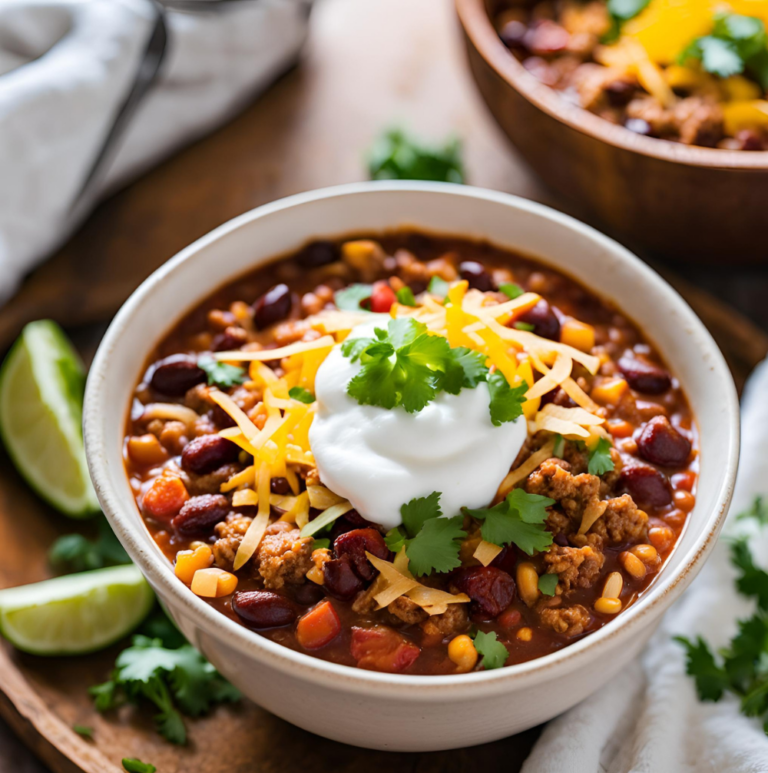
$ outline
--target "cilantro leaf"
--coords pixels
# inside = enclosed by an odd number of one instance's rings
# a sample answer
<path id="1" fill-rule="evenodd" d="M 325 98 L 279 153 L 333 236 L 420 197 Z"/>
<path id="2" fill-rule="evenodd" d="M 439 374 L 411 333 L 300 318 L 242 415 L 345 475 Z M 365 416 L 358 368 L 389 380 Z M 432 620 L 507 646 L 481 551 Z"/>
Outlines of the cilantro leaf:
<path id="1" fill-rule="evenodd" d="M 87 726 L 79 724 L 75 724 L 71 727 L 73 731 L 80 736 L 93 741 L 94 731 L 92 727 Z"/>
<path id="2" fill-rule="evenodd" d="M 479 630 L 474 637 L 474 644 L 478 654 L 482 656 L 482 665 L 485 670 L 491 670 L 503 667 L 509 656 L 509 652 L 507 648 L 503 643 L 499 641 L 495 632 L 486 633 Z"/>
<path id="3" fill-rule="evenodd" d="M 394 129 L 388 131 L 373 144 L 368 157 L 369 174 L 373 180 L 390 179 L 408 179 L 464 183 L 464 174 L 461 153 L 461 142 L 457 139 L 451 138 L 443 144 L 429 147 L 408 137 L 402 130 Z"/>
<path id="4" fill-rule="evenodd" d="M 315 402 L 315 398 L 314 395 L 303 387 L 296 386 L 289 389 L 289 397 L 302 403 L 307 404 L 311 404 Z"/>
<path id="5" fill-rule="evenodd" d="M 434 518 L 438 518 L 442 516 L 442 511 L 439 502 L 441 496 L 440 492 L 435 491 L 427 497 L 415 498 L 411 499 L 408 503 L 402 505 L 400 511 L 403 525 L 409 537 L 415 537 L 427 521 Z"/>
<path id="6" fill-rule="evenodd" d="M 127 773 L 156 773 L 157 768 L 153 765 L 149 763 L 146 763 L 136 758 L 122 758 L 122 766 Z"/>
<path id="7" fill-rule="evenodd" d="M 514 327 L 519 330 L 528 332 L 532 332 L 536 329 L 534 324 L 521 321 L 514 322 Z"/>
<path id="8" fill-rule="evenodd" d="M 695 678 L 697 692 L 701 700 L 710 701 L 718 701 L 722 697 L 724 690 L 728 688 L 729 684 L 726 673 L 717 664 L 711 651 L 702 638 L 698 637 L 695 644 L 685 637 L 680 636 L 674 638 L 686 648 L 686 673 Z"/>
<path id="9" fill-rule="evenodd" d="M 413 307 L 417 306 L 414 294 L 410 287 L 405 286 L 396 291 L 396 296 L 399 303 L 406 306 Z"/>
<path id="10" fill-rule="evenodd" d="M 606 438 L 601 437 L 595 447 L 589 454 L 588 470 L 589 474 L 600 476 L 610 471 L 613 471 L 615 466 L 610 454 L 612 446 Z"/>
<path id="11" fill-rule="evenodd" d="M 610 14 L 617 19 L 622 21 L 626 21 L 638 15 L 649 4 L 650 0 L 608 0 L 607 6 Z"/>
<path id="12" fill-rule="evenodd" d="M 407 536 L 399 527 L 395 527 L 387 532 L 385 536 L 385 543 L 390 551 L 398 554 L 402 548 L 406 546 L 407 542 Z"/>
<path id="13" fill-rule="evenodd" d="M 496 371 L 487 377 L 490 394 L 490 408 L 491 420 L 494 426 L 499 426 L 503 423 L 515 420 L 522 415 L 522 405 L 525 401 L 525 394 L 529 387 L 524 383 L 518 386 L 511 388 L 501 371 Z"/>
<path id="14" fill-rule="evenodd" d="M 449 348 L 449 359 L 443 386 L 444 391 L 457 395 L 462 388 L 474 388 L 482 381 L 487 380 L 488 369 L 485 363 L 486 355 L 481 352 L 477 352 L 464 347 Z"/>
<path id="15" fill-rule="evenodd" d="M 367 284 L 361 284 L 353 284 L 343 289 L 336 291 L 334 295 L 334 301 L 338 309 L 349 311 L 370 311 L 361 305 L 363 301 L 370 300 L 372 293 L 372 286 Z"/>
<path id="16" fill-rule="evenodd" d="M 246 372 L 244 368 L 218 361 L 209 356 L 203 356 L 198 359 L 197 365 L 206 373 L 207 378 L 207 382 L 210 387 L 214 385 L 221 388 L 226 389 L 242 384 L 246 381 Z"/>
<path id="17" fill-rule="evenodd" d="M 758 567 L 755 563 L 746 538 L 741 536 L 731 543 L 731 562 L 741 575 L 737 577 L 736 584 L 737 589 L 742 595 L 756 598 L 760 608 L 768 611 L 768 572 Z"/>
<path id="18" fill-rule="evenodd" d="M 538 587 L 542 594 L 549 596 L 555 596 L 556 588 L 558 581 L 558 576 L 555 574 L 545 574 L 539 577 Z"/>
<path id="19" fill-rule="evenodd" d="M 708 72 L 724 78 L 743 72 L 744 68 L 744 63 L 735 46 L 729 41 L 712 36 L 706 36 L 698 39 L 698 45 L 701 55 L 702 66 Z"/>
<path id="20" fill-rule="evenodd" d="M 432 571 L 447 572 L 461 565 L 459 557 L 460 541 L 466 537 L 466 532 L 462 529 L 463 521 L 462 515 L 451 518 L 437 517 L 426 521 L 416 536 L 408 541 L 406 548 L 406 553 L 410 561 L 409 568 L 415 575 L 429 575 Z"/>
<path id="21" fill-rule="evenodd" d="M 730 648 L 724 649 L 721 653 L 723 657 L 723 666 L 733 685 L 741 690 L 745 690 L 748 684 L 755 678 L 758 663 L 768 650 L 768 617 L 763 611 L 759 611 L 751 617 L 738 623 L 738 632 L 730 643 Z"/>
<path id="22" fill-rule="evenodd" d="M 330 539 L 324 538 L 319 539 L 315 538 L 313 542 L 313 550 L 322 549 L 328 549 L 330 546 Z"/>
<path id="23" fill-rule="evenodd" d="M 518 285 L 514 283 L 503 283 L 499 285 L 499 290 L 504 294 L 511 300 L 513 300 L 520 296 L 524 294 L 524 290 Z"/>
<path id="24" fill-rule="evenodd" d="M 477 519 L 482 520 L 481 533 L 484 540 L 500 546 L 515 544 L 528 555 L 532 555 L 537 551 L 545 551 L 552 543 L 552 534 L 543 526 L 548 514 L 546 508 L 554 504 L 554 500 L 538 495 L 528 494 L 521 489 L 514 489 L 504 501 L 492 507 L 474 510 L 463 508 L 464 512 Z"/>
<path id="25" fill-rule="evenodd" d="M 80 534 L 70 534 L 59 537 L 49 549 L 48 560 L 51 566 L 60 574 L 74 573 L 111 566 L 130 563 L 130 559 L 122 546 L 114 534 L 105 518 L 101 517 L 98 521 L 98 535 L 96 539 L 89 539 Z"/>
<path id="26" fill-rule="evenodd" d="M 762 526 L 768 526 L 768 505 L 762 496 L 756 496 L 752 504 L 749 509 L 740 513 L 736 516 L 736 520 L 754 519 Z"/>
<path id="27" fill-rule="evenodd" d="M 553 451 L 553 455 L 558 458 L 563 458 L 565 441 L 564 437 L 559 434 L 555 434 L 555 441 Z"/>
<path id="28" fill-rule="evenodd" d="M 430 280 L 427 289 L 428 293 L 441 297 L 446 297 L 450 288 L 449 283 L 437 275 L 433 275 Z"/>

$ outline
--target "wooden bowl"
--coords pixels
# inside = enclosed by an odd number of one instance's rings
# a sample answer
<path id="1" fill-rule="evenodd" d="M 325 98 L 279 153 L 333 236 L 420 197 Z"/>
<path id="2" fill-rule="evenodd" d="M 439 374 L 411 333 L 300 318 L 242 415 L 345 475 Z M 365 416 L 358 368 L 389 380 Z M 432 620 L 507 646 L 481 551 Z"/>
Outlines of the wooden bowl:
<path id="1" fill-rule="evenodd" d="M 490 19 L 490 0 L 455 0 L 467 47 L 471 71 L 482 96 L 501 127 L 538 174 L 551 188 L 589 207 L 613 232 L 674 259 L 760 263 L 768 261 L 768 152 L 729 151 L 689 146 L 638 135 L 573 105 L 528 73 L 500 40 Z"/>

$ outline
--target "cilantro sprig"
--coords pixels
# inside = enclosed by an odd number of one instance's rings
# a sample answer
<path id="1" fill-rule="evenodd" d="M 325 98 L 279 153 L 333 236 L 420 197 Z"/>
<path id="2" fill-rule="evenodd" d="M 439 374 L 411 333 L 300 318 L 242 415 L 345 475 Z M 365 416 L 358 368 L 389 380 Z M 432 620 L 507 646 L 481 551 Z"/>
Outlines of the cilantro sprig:
<path id="1" fill-rule="evenodd" d="M 392 129 L 376 140 L 369 154 L 368 165 L 371 178 L 375 180 L 400 179 L 426 180 L 459 183 L 464 183 L 464 174 L 460 140 L 453 138 L 449 139 L 442 145 L 428 146 L 409 137 L 402 130 Z"/>
<path id="2" fill-rule="evenodd" d="M 434 571 L 447 572 L 461 565 L 459 554 L 461 540 L 467 536 L 462 527 L 464 519 L 460 516 L 444 519 L 440 505 L 441 492 L 433 492 L 429 496 L 412 499 L 401 507 L 402 526 L 391 530 L 386 536 L 385 541 L 390 550 L 398 553 L 404 546 L 409 560 L 409 569 L 416 575 L 428 575 Z"/>
<path id="3" fill-rule="evenodd" d="M 198 359 L 197 365 L 206 373 L 208 386 L 217 386 L 224 389 L 228 389 L 244 383 L 247 379 L 245 368 L 218 361 L 209 356 L 203 356 Z"/>
<path id="4" fill-rule="evenodd" d="M 122 758 L 122 766 L 127 773 L 156 773 L 157 767 L 149 763 L 146 763 L 136 758 Z"/>
<path id="5" fill-rule="evenodd" d="M 507 648 L 503 643 L 499 641 L 495 632 L 486 633 L 479 630 L 473 637 L 475 648 L 480 656 L 482 656 L 482 665 L 485 670 L 493 670 L 503 667 L 509 656 L 509 652 Z"/>
<path id="6" fill-rule="evenodd" d="M 741 712 L 747 716 L 763 718 L 765 733 L 768 734 L 768 572 L 756 564 L 746 537 L 740 537 L 731 542 L 731 562 L 737 570 L 736 587 L 740 594 L 756 600 L 756 610 L 752 616 L 738 622 L 738 631 L 727 647 L 715 654 L 705 640 L 699 636 L 694 641 L 682 636 L 674 638 L 686 649 L 686 672 L 694 678 L 699 698 L 705 701 L 719 701 L 727 691 L 740 699 Z M 738 519 L 753 518 L 762 526 L 767 526 L 762 500 L 757 498 L 749 511 L 739 515 Z"/>
<path id="7" fill-rule="evenodd" d="M 528 555 L 547 550 L 554 540 L 551 532 L 547 531 L 544 524 L 547 517 L 547 508 L 555 503 L 553 499 L 539 495 L 529 494 L 520 489 L 514 489 L 503 501 L 491 508 L 473 509 L 463 508 L 464 513 L 482 521 L 481 534 L 484 540 L 500 546 L 514 544 Z"/>
<path id="8" fill-rule="evenodd" d="M 105 518 L 101 516 L 98 521 L 98 533 L 96 539 L 90 539 L 83 535 L 76 533 L 63 535 L 54 542 L 48 553 L 48 562 L 58 574 L 74 573 L 130 563 L 130 558 L 114 534 Z"/>
<path id="9" fill-rule="evenodd" d="M 500 372 L 489 373 L 483 354 L 463 347 L 452 348 L 442 336 L 430 335 L 425 325 L 410 317 L 389 320 L 387 330 L 375 328 L 375 338 L 349 338 L 342 346 L 343 355 L 362 365 L 358 374 L 351 379 L 347 387 L 348 394 L 363 405 L 373 405 L 391 409 L 402 407 L 409 413 L 419 412 L 442 391 L 456 395 L 464 388 L 475 388 L 482 381 L 487 381 L 491 397 L 490 406 L 491 421 L 496 427 L 504 422 L 513 421 L 521 415 L 526 386 L 510 387 Z"/>
<path id="10" fill-rule="evenodd" d="M 588 473 L 592 475 L 602 476 L 606 473 L 614 470 L 615 466 L 611 456 L 611 444 L 606 438 L 601 437 L 594 449 L 589 452 Z"/>
<path id="11" fill-rule="evenodd" d="M 296 386 L 289 389 L 289 397 L 305 404 L 311 404 L 315 402 L 315 398 L 313 394 L 303 387 Z"/>
<path id="12" fill-rule="evenodd" d="M 623 24 L 641 13 L 649 4 L 651 0 L 608 0 L 607 7 L 610 19 L 610 29 L 601 37 L 601 43 L 608 44 L 615 42 L 619 37 L 621 33 L 621 28 Z"/>

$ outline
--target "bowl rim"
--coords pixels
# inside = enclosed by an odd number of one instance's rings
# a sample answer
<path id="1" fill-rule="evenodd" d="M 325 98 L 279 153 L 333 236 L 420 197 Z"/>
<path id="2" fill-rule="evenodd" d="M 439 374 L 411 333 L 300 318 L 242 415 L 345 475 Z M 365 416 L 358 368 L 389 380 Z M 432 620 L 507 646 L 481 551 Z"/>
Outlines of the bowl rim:
<path id="1" fill-rule="evenodd" d="M 499 37 L 492 23 L 484 0 L 455 0 L 457 15 L 468 40 L 489 67 L 512 88 L 547 115 L 572 129 L 620 149 L 666 162 L 690 166 L 739 171 L 768 171 L 768 151 L 751 152 L 690 146 L 633 133 L 563 99 L 555 90 L 539 81 L 510 53 Z"/>
<path id="2" fill-rule="evenodd" d="M 361 695 L 375 695 L 414 701 L 433 701 L 495 694 L 534 685 L 592 662 L 611 640 L 627 638 L 657 617 L 682 593 L 714 546 L 730 504 L 738 465 L 739 443 L 738 401 L 734 384 L 722 354 L 701 321 L 671 286 L 626 248 L 578 220 L 543 205 L 505 193 L 455 184 L 402 181 L 351 183 L 302 193 L 263 205 L 230 220 L 189 245 L 156 270 L 132 294 L 113 319 L 97 351 L 87 380 L 84 415 L 84 438 L 89 471 L 103 510 L 121 542 L 153 586 L 166 594 L 202 632 L 261 665 L 277 669 L 310 682 Z M 686 322 L 686 327 L 695 329 L 712 366 L 712 376 L 723 382 L 724 421 L 728 421 L 726 460 L 716 498 L 707 503 L 705 525 L 676 570 L 661 575 L 645 596 L 601 629 L 560 650 L 537 659 L 496 670 L 459 675 L 425 676 L 380 673 L 332 663 L 291 649 L 263 637 L 221 614 L 176 579 L 172 566 L 157 549 L 139 517 L 137 521 L 135 500 L 127 501 L 113 490 L 104 460 L 112 456 L 123 470 L 122 447 L 106 448 L 103 429 L 109 419 L 111 406 L 105 403 L 103 383 L 110 379 L 110 360 L 118 354 L 121 337 L 129 335 L 135 311 L 152 296 L 162 282 L 185 261 L 228 234 L 273 213 L 321 200 L 375 193 L 379 191 L 409 191 L 454 195 L 497 203 L 529 213 L 583 235 L 617 259 L 627 262 L 653 286 L 661 301 L 672 304 Z M 210 293 L 206 288 L 188 304 L 190 309 Z"/>

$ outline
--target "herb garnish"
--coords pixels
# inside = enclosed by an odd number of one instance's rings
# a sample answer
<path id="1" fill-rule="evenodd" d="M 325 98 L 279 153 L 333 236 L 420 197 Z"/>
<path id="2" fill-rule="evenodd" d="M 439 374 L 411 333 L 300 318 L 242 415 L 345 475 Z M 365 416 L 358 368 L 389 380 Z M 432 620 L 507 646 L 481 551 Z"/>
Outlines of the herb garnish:
<path id="1" fill-rule="evenodd" d="M 589 452 L 588 471 L 589 474 L 600 476 L 610 471 L 613 471 L 615 466 L 611 456 L 611 444 L 606 438 L 601 437 L 594 449 Z"/>
<path id="2" fill-rule="evenodd" d="M 360 304 L 365 301 L 370 299 L 372 294 L 372 285 L 356 283 L 349 286 L 334 293 L 334 301 L 338 309 L 348 311 L 371 311 Z"/>
<path id="3" fill-rule="evenodd" d="M 371 178 L 375 180 L 406 179 L 464 183 L 464 175 L 460 141 L 453 137 L 440 146 L 428 147 L 410 138 L 401 130 L 394 129 L 388 131 L 373 144 L 369 154 L 368 165 Z"/>
<path id="4" fill-rule="evenodd" d="M 741 595 L 756 599 L 757 609 L 750 618 L 739 621 L 738 631 L 727 648 L 720 650 L 718 659 L 700 635 L 694 642 L 685 637 L 675 637 L 686 649 L 687 673 L 694 678 L 700 700 L 718 702 L 726 691 L 740 697 L 742 713 L 750 717 L 761 717 L 764 723 L 764 730 L 768 735 L 768 572 L 756 565 L 746 537 L 735 538 L 731 545 L 731 562 L 738 572 L 735 586 Z M 754 517 L 761 526 L 767 525 L 761 499 L 757 498 L 748 512 L 738 515 L 737 519 Z"/>
<path id="5" fill-rule="evenodd" d="M 94 735 L 94 731 L 92 727 L 87 726 L 79 724 L 75 724 L 71 727 L 73 731 L 80 736 L 89 740 L 93 740 Z"/>
<path id="6" fill-rule="evenodd" d="M 400 508 L 403 525 L 389 531 L 385 539 L 387 546 L 394 552 L 399 552 L 404 546 L 409 560 L 409 569 L 416 575 L 429 575 L 432 571 L 447 572 L 461 565 L 459 557 L 460 541 L 467 536 L 462 527 L 463 517 L 443 518 L 439 502 L 441 496 L 440 492 L 434 492 L 426 497 L 414 498 Z"/>
<path id="7" fill-rule="evenodd" d="M 685 64 L 691 59 L 700 61 L 704 70 L 720 77 L 726 78 L 746 71 L 757 79 L 764 89 L 768 88 L 768 41 L 764 23 L 760 18 L 727 13 L 715 14 L 713 30 L 709 35 L 697 38 L 688 45 L 681 54 L 678 60 L 680 64 Z"/>
<path id="8" fill-rule="evenodd" d="M 445 298 L 448 294 L 450 288 L 450 284 L 447 281 L 436 275 L 433 275 L 430 279 L 427 290 L 430 294 Z"/>
<path id="9" fill-rule="evenodd" d="M 209 356 L 203 356 L 198 359 L 198 366 L 207 374 L 207 382 L 209 386 L 217 386 L 223 389 L 227 389 L 244 383 L 247 379 L 245 369 L 241 367 L 228 364 L 214 359 Z"/>
<path id="10" fill-rule="evenodd" d="M 532 555 L 537 551 L 546 551 L 552 543 L 553 539 L 551 532 L 547 531 L 544 524 L 547 517 L 547 508 L 556 502 L 552 499 L 539 495 L 529 494 L 520 489 L 514 489 L 503 501 L 493 507 L 474 510 L 462 507 L 463 512 L 483 522 L 480 533 L 485 541 L 501 546 L 514 544 L 527 554 Z"/>
<path id="11" fill-rule="evenodd" d="M 122 758 L 122 766 L 127 773 L 156 773 L 157 767 L 149 763 L 146 763 L 136 758 Z"/>
<path id="12" fill-rule="evenodd" d="M 538 589 L 545 595 L 550 596 L 554 596 L 556 591 L 556 587 L 559 579 L 557 574 L 545 574 L 540 576 L 538 583 Z"/>
<path id="13" fill-rule="evenodd" d="M 524 290 L 518 285 L 514 283 L 503 283 L 499 285 L 499 290 L 504 294 L 511 300 L 513 300 L 520 296 L 524 294 Z"/>
<path id="14" fill-rule="evenodd" d="M 528 332 L 532 332 L 536 329 L 534 324 L 521 321 L 514 322 L 514 327 L 519 330 Z"/>
<path id="15" fill-rule="evenodd" d="M 375 328 L 375 338 L 350 338 L 341 345 L 343 355 L 362 364 L 360 372 L 350 380 L 346 391 L 362 405 L 373 405 L 391 409 L 400 406 L 410 413 L 421 411 L 441 391 L 456 395 L 464 388 L 474 388 L 482 381 L 487 381 L 491 398 L 490 403 L 491 422 L 497 426 L 504 422 L 513 421 L 521 415 L 527 389 L 525 383 L 511 389 L 503 375 L 497 371 L 491 374 L 485 363 L 486 355 L 463 347 L 451 348 L 444 337 L 428 334 L 426 325 L 409 317 L 389 320 L 387 330 Z"/>
<path id="16" fill-rule="evenodd" d="M 95 540 L 91 540 L 80 534 L 69 534 L 59 537 L 50 548 L 48 554 L 48 560 L 51 566 L 60 574 L 74 573 L 131 563 L 130 558 L 114 534 L 105 518 L 101 516 L 98 521 L 98 535 Z"/>
<path id="17" fill-rule="evenodd" d="M 315 402 L 315 398 L 314 395 L 303 387 L 296 386 L 289 389 L 289 397 L 299 402 L 306 404 L 311 404 Z"/>
<path id="18" fill-rule="evenodd" d="M 651 0 L 608 0 L 607 7 L 610 17 L 611 25 L 608 31 L 602 36 L 601 41 L 604 44 L 614 43 L 620 37 L 622 24 L 640 14 L 649 4 Z"/>
<path id="19" fill-rule="evenodd" d="M 405 286 L 396 291 L 396 296 L 399 303 L 406 306 L 413 307 L 417 306 L 414 294 L 410 287 Z"/>
<path id="20" fill-rule="evenodd" d="M 485 670 L 491 670 L 503 667 L 509 656 L 509 652 L 504 644 L 499 641 L 495 632 L 486 633 L 479 630 L 473 637 L 475 648 L 482 657 L 482 665 Z"/>

